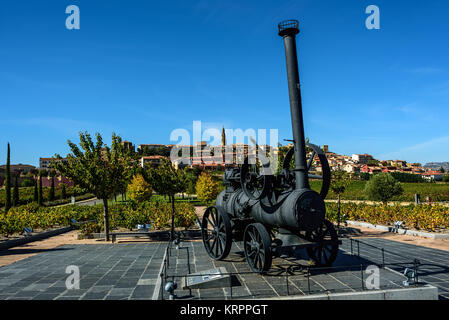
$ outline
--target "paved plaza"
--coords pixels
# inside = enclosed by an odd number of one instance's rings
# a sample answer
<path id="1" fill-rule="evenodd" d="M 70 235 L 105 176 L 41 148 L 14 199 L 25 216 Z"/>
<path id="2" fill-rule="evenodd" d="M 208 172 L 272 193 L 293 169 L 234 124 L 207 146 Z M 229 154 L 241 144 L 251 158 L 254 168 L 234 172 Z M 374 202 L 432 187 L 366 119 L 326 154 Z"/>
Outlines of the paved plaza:
<path id="1" fill-rule="evenodd" d="M 34 299 L 55 300 L 67 299 L 71 300 L 110 299 L 147 299 L 151 298 L 162 261 L 166 243 L 127 243 L 115 245 L 96 244 L 76 245 L 67 245 L 53 249 L 47 251 L 0 268 L 0 299 Z M 65 283 L 68 276 L 65 269 L 71 265 L 78 266 L 80 273 L 80 290 L 68 290 Z"/>
<path id="2" fill-rule="evenodd" d="M 382 255 L 379 249 L 363 244 L 365 243 L 384 249 L 384 260 L 386 264 L 401 263 L 390 267 L 400 272 L 406 267 L 403 263 L 412 261 L 415 257 L 421 261 L 419 280 L 426 282 L 438 287 L 441 299 L 449 298 L 449 252 L 377 238 L 361 239 L 360 249 L 353 242 L 352 255 L 350 239 L 344 239 L 334 269 L 328 272 L 311 271 L 308 278 L 304 266 L 308 263 L 306 254 L 301 250 L 296 251 L 294 257 L 273 259 L 273 267 L 267 275 L 251 274 L 243 254 L 241 243 L 234 243 L 230 254 L 225 261 L 215 261 L 209 258 L 200 241 L 182 242 L 179 249 L 172 248 L 167 273 L 179 284 L 175 293 L 178 299 L 195 299 L 266 298 L 290 295 L 299 295 L 328 292 L 351 292 L 361 290 L 363 285 L 360 264 L 382 263 Z M 157 284 L 167 242 L 123 242 L 114 245 L 104 244 L 72 244 L 46 250 L 34 256 L 0 267 L 0 299 L 17 300 L 22 299 L 55 300 L 150 299 L 154 296 L 161 299 L 163 290 L 156 291 L 163 286 Z M 231 276 L 232 287 L 226 286 L 221 288 L 181 290 L 182 278 L 178 276 L 214 268 L 224 266 L 228 272 L 237 273 Z M 381 289 L 402 287 L 404 277 L 387 269 L 380 269 Z M 80 273 L 80 289 L 66 289 L 66 279 L 71 275 L 65 272 L 68 266 L 78 266 Z M 8 251 L 3 251 L 0 255 L 5 255 Z M 354 266 L 348 269 L 343 266 Z M 164 298 L 169 298 L 165 292 Z M 360 251 L 360 258 L 356 255 Z"/>
<path id="3" fill-rule="evenodd" d="M 364 284 L 362 271 L 366 280 L 367 275 L 364 271 L 372 262 L 340 250 L 338 257 L 334 264 L 335 268 L 320 270 L 311 268 L 308 273 L 306 268 L 309 264 L 308 257 L 304 249 L 296 250 L 292 257 L 280 257 L 273 259 L 273 265 L 269 272 L 264 275 L 252 273 L 245 259 L 241 242 L 235 242 L 228 257 L 222 261 L 216 261 L 209 258 L 201 242 L 183 243 L 183 248 L 171 250 L 171 257 L 168 272 L 169 280 L 174 279 L 178 284 L 182 283 L 183 275 L 190 273 L 221 267 L 225 267 L 228 273 L 231 273 L 231 280 L 228 285 L 221 288 L 207 289 L 176 290 L 177 299 L 252 299 L 280 297 L 291 295 L 298 295 L 317 294 L 327 292 L 354 292 L 363 290 Z M 380 269 L 380 289 L 396 289 L 403 288 L 403 282 L 406 278 L 387 269 Z M 164 299 L 168 299 L 168 294 L 164 293 Z M 187 262 L 191 264 L 189 271 Z M 194 258 L 188 258 L 188 254 Z"/>
<path id="4" fill-rule="evenodd" d="M 399 263 L 397 266 L 389 266 L 390 268 L 399 272 L 403 272 L 405 267 L 411 267 L 405 263 L 417 258 L 420 262 L 419 271 L 419 281 L 423 281 L 432 285 L 438 288 L 440 299 L 449 299 L 449 252 L 447 251 L 413 245 L 401 242 L 388 240 L 379 238 L 362 238 L 361 242 L 384 249 L 385 264 Z M 382 256 L 378 249 L 362 244 L 360 248 L 361 257 L 379 263 L 382 261 Z M 341 249 L 350 252 L 350 240 L 344 240 Z M 353 242 L 353 250 L 355 253 L 356 247 Z"/>

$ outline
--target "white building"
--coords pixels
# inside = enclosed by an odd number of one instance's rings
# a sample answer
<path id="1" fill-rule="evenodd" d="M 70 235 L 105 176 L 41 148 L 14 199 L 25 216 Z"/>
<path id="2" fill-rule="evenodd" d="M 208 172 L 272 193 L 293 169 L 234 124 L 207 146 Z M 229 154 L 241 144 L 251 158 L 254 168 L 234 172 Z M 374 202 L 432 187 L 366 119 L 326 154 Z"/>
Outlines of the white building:
<path id="1" fill-rule="evenodd" d="M 50 170 L 51 168 L 51 163 L 54 162 L 58 161 L 62 161 L 66 162 L 68 160 L 65 158 L 61 158 L 63 159 L 59 160 L 55 158 L 39 158 L 39 169 Z"/>

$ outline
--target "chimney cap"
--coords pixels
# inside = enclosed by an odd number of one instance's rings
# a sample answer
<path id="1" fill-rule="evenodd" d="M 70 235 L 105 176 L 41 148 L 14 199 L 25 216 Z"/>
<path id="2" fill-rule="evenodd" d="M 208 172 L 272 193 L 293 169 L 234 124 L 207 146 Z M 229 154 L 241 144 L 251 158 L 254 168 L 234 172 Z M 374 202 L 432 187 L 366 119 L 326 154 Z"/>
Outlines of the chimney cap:
<path id="1" fill-rule="evenodd" d="M 297 20 L 291 19 L 290 20 L 286 20 L 282 21 L 278 24 L 279 36 L 295 35 L 299 33 L 299 23 Z"/>

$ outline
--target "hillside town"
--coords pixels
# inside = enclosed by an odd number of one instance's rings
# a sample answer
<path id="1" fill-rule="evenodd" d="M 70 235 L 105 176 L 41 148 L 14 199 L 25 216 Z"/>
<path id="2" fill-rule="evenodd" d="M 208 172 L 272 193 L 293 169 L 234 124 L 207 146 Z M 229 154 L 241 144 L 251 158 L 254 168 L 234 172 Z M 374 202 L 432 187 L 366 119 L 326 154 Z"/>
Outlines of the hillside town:
<path id="1" fill-rule="evenodd" d="M 188 156 L 181 157 L 177 160 L 172 158 L 174 166 L 178 168 L 190 167 L 213 171 L 220 171 L 228 168 L 237 167 L 243 161 L 238 159 L 256 153 L 254 146 L 238 143 L 222 146 L 221 155 L 214 155 L 214 150 L 217 150 L 217 146 L 209 146 L 206 141 L 201 141 L 194 145 L 152 144 L 140 144 L 136 147 L 131 141 L 122 141 L 123 147 L 138 155 L 140 167 L 149 166 L 157 167 L 163 158 L 169 158 L 178 151 L 186 150 Z M 321 149 L 325 152 L 331 171 L 344 171 L 353 175 L 397 172 L 417 175 L 428 181 L 441 181 L 444 174 L 444 169 L 437 170 L 423 166 L 419 163 L 409 163 L 404 160 L 379 160 L 368 154 L 342 155 L 329 151 L 329 145 L 322 145 Z M 57 160 L 52 157 L 40 157 L 39 162 L 39 167 L 27 164 L 14 164 L 10 166 L 12 172 L 21 176 L 36 176 L 40 170 L 50 171 L 52 161 Z M 318 173 L 322 171 L 319 158 L 315 156 L 310 170 Z M 62 183 L 70 186 L 74 184 L 68 179 L 59 175 L 55 180 L 56 187 Z M 263 151 L 279 153 L 279 149 L 275 149 L 267 145 L 257 147 Z M 4 172 L 6 165 L 0 165 L 0 186 L 4 185 Z M 50 187 L 51 177 L 43 177 L 43 187 Z M 292 143 L 279 148 L 292 148 Z M 311 151 L 307 155 L 307 159 L 312 155 Z"/>

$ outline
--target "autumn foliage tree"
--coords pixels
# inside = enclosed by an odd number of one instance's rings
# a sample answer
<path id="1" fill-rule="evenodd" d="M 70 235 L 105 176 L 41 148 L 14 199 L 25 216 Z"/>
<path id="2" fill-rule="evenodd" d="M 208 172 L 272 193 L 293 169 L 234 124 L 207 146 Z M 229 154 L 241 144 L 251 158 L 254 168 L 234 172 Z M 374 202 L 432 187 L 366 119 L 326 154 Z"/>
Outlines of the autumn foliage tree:
<path id="1" fill-rule="evenodd" d="M 127 188 L 127 193 L 129 198 L 137 202 L 142 202 L 150 199 L 152 192 L 150 185 L 146 182 L 144 178 L 141 174 L 136 174 L 133 178 Z"/>
<path id="2" fill-rule="evenodd" d="M 209 173 L 205 172 L 203 172 L 199 177 L 196 186 L 196 190 L 197 198 L 203 202 L 208 204 L 215 200 L 218 194 L 218 184 L 212 177 Z"/>
<path id="3" fill-rule="evenodd" d="M 121 137 L 113 133 L 111 148 L 104 144 L 100 134 L 96 132 L 96 143 L 93 142 L 89 133 L 85 132 L 79 132 L 81 150 L 75 143 L 68 140 L 68 144 L 72 152 L 66 156 L 67 161 L 55 161 L 53 165 L 56 170 L 73 181 L 77 185 L 91 193 L 103 201 L 104 211 L 104 219 L 105 239 L 109 242 L 109 223 L 108 200 L 120 189 L 124 189 L 132 176 L 137 166 L 137 162 L 134 158 L 130 151 L 124 148 L 121 143 Z M 55 154 L 58 160 L 62 159 L 61 155 Z"/>

